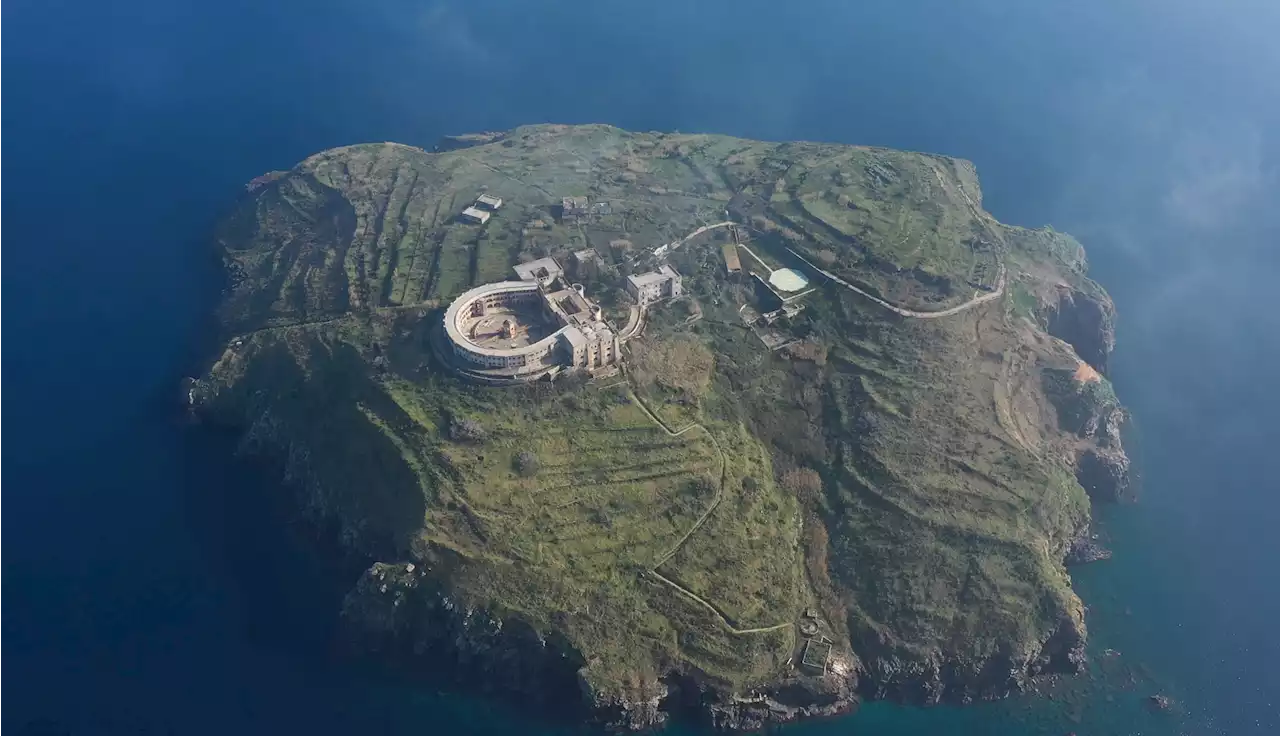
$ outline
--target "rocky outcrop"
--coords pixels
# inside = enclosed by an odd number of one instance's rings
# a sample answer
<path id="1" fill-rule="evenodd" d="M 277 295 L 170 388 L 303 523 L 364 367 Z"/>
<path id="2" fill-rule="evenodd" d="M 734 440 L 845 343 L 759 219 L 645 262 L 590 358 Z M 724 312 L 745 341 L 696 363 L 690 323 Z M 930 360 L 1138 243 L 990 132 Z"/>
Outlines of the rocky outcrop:
<path id="1" fill-rule="evenodd" d="M 1110 559 L 1112 555 L 1111 551 L 1102 546 L 1095 535 L 1090 534 L 1087 528 L 1073 540 L 1064 558 L 1064 564 L 1068 566 L 1076 566 Z"/>
<path id="2" fill-rule="evenodd" d="M 1113 302 L 1099 289 L 1095 295 L 1078 289 L 1060 285 L 1058 291 L 1058 302 L 1049 307 L 1046 317 L 1048 332 L 1072 346 L 1080 357 L 1099 372 L 1106 374 L 1110 355 L 1115 345 L 1115 312 Z"/>
<path id="3" fill-rule="evenodd" d="M 654 678 L 638 678 L 627 692 L 603 692 L 592 686 L 585 677 L 580 677 L 580 687 L 583 698 L 592 711 L 592 721 L 606 729 L 614 732 L 643 731 L 661 726 L 667 722 L 669 714 L 666 708 L 671 690 L 664 681 Z"/>
<path id="4" fill-rule="evenodd" d="M 1060 427 L 1079 439 L 1074 454 L 1075 478 L 1095 502 L 1114 502 L 1129 499 L 1131 490 L 1130 461 L 1123 448 L 1121 434 L 1123 425 L 1128 419 L 1128 413 L 1118 402 L 1109 383 L 1104 379 L 1077 381 L 1071 371 L 1050 369 L 1043 372 L 1045 394 L 1055 406 Z"/>
<path id="5" fill-rule="evenodd" d="M 818 676 L 798 677 L 765 690 L 744 695 L 714 695 L 704 699 L 703 710 L 707 718 L 707 725 L 717 730 L 758 731 L 768 726 L 814 717 L 827 717 L 847 713 L 856 708 L 858 701 L 854 689 L 855 680 L 834 671 Z"/>
<path id="6" fill-rule="evenodd" d="M 350 649 L 415 670 L 449 673 L 455 684 L 465 689 L 513 697 L 516 701 L 590 721 L 611 732 L 638 732 L 664 726 L 673 716 L 720 730 L 752 730 L 813 716 L 829 716 L 849 712 L 857 705 L 853 676 L 831 672 L 822 676 L 796 677 L 749 695 L 736 694 L 694 676 L 673 672 L 665 678 L 636 676 L 624 691 L 599 689 L 585 677 L 584 658 L 563 641 L 543 635 L 518 616 L 501 616 L 465 603 L 439 586 L 429 566 L 412 563 L 376 563 L 366 570 L 344 601 L 342 615 Z"/>
<path id="7" fill-rule="evenodd" d="M 1082 452 L 1076 463 L 1076 478 L 1094 501 L 1115 502 L 1132 499 L 1132 490 L 1130 469 L 1131 463 L 1121 444 L 1121 427 L 1128 418 L 1127 412 L 1119 406 L 1110 406 L 1089 423 L 1094 446 Z"/>
<path id="8" fill-rule="evenodd" d="M 869 699 L 884 699 L 916 705 L 933 705 L 943 703 L 965 704 L 979 701 L 999 699 L 1027 689 L 1037 676 L 1052 674 L 1078 674 L 1084 669 L 1086 633 L 1082 608 L 1075 607 L 1063 612 L 1056 626 L 1035 649 L 1024 652 L 1013 652 L 1003 649 L 984 657 L 964 658 L 944 661 L 939 654 L 923 660 L 909 656 L 883 656 L 868 661 L 868 670 L 862 678 L 861 694 Z"/>
<path id="9" fill-rule="evenodd" d="M 1130 461 L 1123 451 L 1116 448 L 1092 448 L 1083 452 L 1077 460 L 1076 469 L 1076 479 L 1087 492 L 1092 500 L 1100 502 L 1115 502 L 1128 499 L 1130 494 Z"/>
<path id="10" fill-rule="evenodd" d="M 436 677 L 446 673 L 463 689 L 498 694 L 551 711 L 586 710 L 573 698 L 583 661 L 580 655 L 561 640 L 543 635 L 518 616 L 501 616 L 466 603 L 441 586 L 427 565 L 410 563 L 389 564 L 375 563 L 361 577 L 344 601 L 342 615 L 349 646 L 356 652 L 371 654 L 412 670 L 426 670 Z"/>
<path id="11" fill-rule="evenodd" d="M 433 147 L 433 152 L 440 153 L 483 145 L 503 140 L 508 134 L 504 131 L 487 131 L 483 132 L 467 134 L 443 136 Z"/>

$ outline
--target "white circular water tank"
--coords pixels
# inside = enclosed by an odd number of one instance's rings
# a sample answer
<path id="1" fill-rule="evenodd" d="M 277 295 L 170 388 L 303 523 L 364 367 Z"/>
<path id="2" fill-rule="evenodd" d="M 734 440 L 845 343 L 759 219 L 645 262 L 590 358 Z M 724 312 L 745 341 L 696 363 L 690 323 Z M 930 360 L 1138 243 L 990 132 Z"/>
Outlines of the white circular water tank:
<path id="1" fill-rule="evenodd" d="M 796 270 L 788 268 L 783 268 L 772 272 L 769 278 L 769 283 L 780 291 L 787 292 L 793 292 L 802 290 L 808 285 L 809 281 L 803 274 Z"/>

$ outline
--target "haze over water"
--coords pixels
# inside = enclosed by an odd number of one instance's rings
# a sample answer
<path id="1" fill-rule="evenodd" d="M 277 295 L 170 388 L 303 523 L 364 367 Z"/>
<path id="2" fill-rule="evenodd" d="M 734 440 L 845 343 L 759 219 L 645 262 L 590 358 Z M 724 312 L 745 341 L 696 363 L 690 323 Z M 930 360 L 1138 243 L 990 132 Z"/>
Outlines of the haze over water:
<path id="1" fill-rule="evenodd" d="M 191 442 L 176 426 L 172 396 L 218 294 L 207 235 L 248 179 L 331 146 L 388 139 L 430 148 L 440 135 L 542 122 L 605 122 L 623 127 L 870 144 L 951 154 L 977 163 L 988 210 L 1007 223 L 1054 226 L 1080 237 L 1120 312 L 1112 378 L 1135 415 L 1143 480 L 1142 503 L 1100 512 L 1117 557 L 1073 574 L 1087 605 L 1095 655 L 1107 647 L 1142 674 L 1140 686 L 1113 695 L 1091 690 L 1067 705 L 1030 701 L 926 711 L 876 705 L 853 717 L 794 728 L 795 734 L 1192 733 L 1280 733 L 1277 563 L 1280 559 L 1279 321 L 1275 295 L 1280 276 L 1280 8 L 1267 0 L 1043 0 L 868 0 L 864 2 L 467 2 L 236 0 L 190 8 L 149 0 L 96 3 L 30 0 L 6 3 L 3 35 L 6 384 L 3 531 L 5 727 L 38 734 L 530 733 L 529 721 L 495 703 L 424 690 L 335 667 L 328 655 L 330 594 L 269 515 L 247 516 L 242 508 L 275 490 L 225 460 L 227 449 Z M 1178 699 L 1186 720 L 1147 713 L 1140 700 L 1159 689 Z"/>

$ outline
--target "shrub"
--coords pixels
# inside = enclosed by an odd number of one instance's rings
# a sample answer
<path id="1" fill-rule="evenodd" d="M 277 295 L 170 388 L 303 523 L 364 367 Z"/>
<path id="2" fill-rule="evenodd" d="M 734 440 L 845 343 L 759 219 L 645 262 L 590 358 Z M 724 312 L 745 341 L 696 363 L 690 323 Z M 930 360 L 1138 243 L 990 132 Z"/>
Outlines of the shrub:
<path id="1" fill-rule="evenodd" d="M 811 499 L 816 497 L 822 489 L 822 481 L 820 475 L 814 470 L 807 468 L 795 468 L 785 472 L 780 479 L 784 488 L 791 492 L 801 499 Z"/>
<path id="2" fill-rule="evenodd" d="M 468 442 L 479 443 L 487 440 L 487 433 L 484 427 L 477 421 L 473 419 L 462 419 L 454 418 L 451 422 L 449 431 L 451 439 L 457 442 Z"/>
<path id="3" fill-rule="evenodd" d="M 539 468 L 539 462 L 536 454 L 530 451 L 522 451 L 516 456 L 514 464 L 517 471 L 522 477 L 531 477 L 536 474 Z"/>

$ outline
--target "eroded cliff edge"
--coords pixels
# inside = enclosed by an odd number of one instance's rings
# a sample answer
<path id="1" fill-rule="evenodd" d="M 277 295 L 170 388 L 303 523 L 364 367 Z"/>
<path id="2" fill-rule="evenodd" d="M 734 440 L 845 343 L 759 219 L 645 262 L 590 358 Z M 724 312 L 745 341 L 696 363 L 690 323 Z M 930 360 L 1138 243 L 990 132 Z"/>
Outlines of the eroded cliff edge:
<path id="1" fill-rule="evenodd" d="M 926 703 L 1000 697 L 1039 674 L 1079 669 L 1087 629 L 1063 559 L 1088 528 L 1091 501 L 1125 496 L 1128 468 L 1118 432 L 1125 415 L 1104 375 L 1114 340 L 1112 302 L 1087 276 L 1083 249 L 1067 235 L 1000 225 L 982 210 L 976 176 L 967 161 L 851 146 L 764 143 L 714 136 L 635 134 L 604 126 L 532 126 L 431 153 L 394 143 L 355 146 L 317 154 L 286 173 L 257 180 L 218 233 L 232 285 L 220 309 L 226 347 L 189 391 L 200 416 L 240 430 L 243 450 L 279 459 L 299 507 L 371 562 L 341 611 L 354 643 L 388 657 L 423 659 L 500 692 L 582 704 L 582 714 L 617 728 L 652 727 L 677 711 L 729 729 L 842 711 L 864 696 Z M 621 323 L 630 308 L 621 279 L 667 260 L 684 275 L 685 297 L 649 310 L 643 333 L 626 344 L 627 372 L 613 379 L 495 388 L 472 385 L 451 373 L 435 351 L 442 307 L 468 286 L 508 278 L 512 264 L 547 255 L 567 264 L 588 247 L 601 256 L 601 268 L 573 275 Z M 768 325 L 744 318 L 782 305 L 754 277 L 786 266 L 803 271 L 813 287 Z M 506 202 L 484 227 L 457 222 L 458 211 L 482 191 Z M 737 227 L 743 274 L 725 270 L 729 228 L 684 237 L 727 216 Z M 581 219 L 562 220 L 561 196 L 608 203 Z M 654 247 L 682 242 L 659 258 Z"/>

